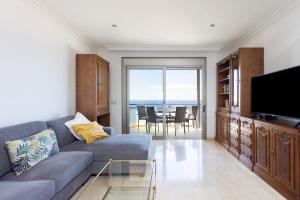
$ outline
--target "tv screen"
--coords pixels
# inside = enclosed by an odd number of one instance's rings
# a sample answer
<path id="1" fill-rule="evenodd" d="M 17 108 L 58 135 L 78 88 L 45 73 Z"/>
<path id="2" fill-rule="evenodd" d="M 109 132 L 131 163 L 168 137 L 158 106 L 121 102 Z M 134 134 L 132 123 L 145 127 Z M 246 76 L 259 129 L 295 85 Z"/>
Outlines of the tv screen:
<path id="1" fill-rule="evenodd" d="M 252 78 L 252 112 L 265 114 L 285 116 L 287 117 L 300 118 L 300 66 L 268 74 L 255 77 Z"/>

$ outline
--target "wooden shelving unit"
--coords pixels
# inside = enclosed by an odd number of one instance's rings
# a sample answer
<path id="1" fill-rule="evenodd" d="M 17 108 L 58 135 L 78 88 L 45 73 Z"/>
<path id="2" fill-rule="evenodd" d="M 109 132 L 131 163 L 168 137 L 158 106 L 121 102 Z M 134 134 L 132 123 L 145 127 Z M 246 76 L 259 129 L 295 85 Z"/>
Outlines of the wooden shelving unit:
<path id="1" fill-rule="evenodd" d="M 226 68 L 220 70 L 219 73 L 223 73 L 230 70 L 230 67 L 226 67 Z"/>
<path id="2" fill-rule="evenodd" d="M 229 112 L 230 102 L 230 57 L 227 57 L 225 58 L 217 64 L 217 92 L 218 96 L 217 101 L 217 105 L 219 109 L 217 110 L 221 110 L 228 109 Z"/>
<path id="3" fill-rule="evenodd" d="M 216 140 L 238 158 L 242 156 L 243 161 L 251 168 L 251 156 L 253 156 L 252 145 L 253 141 L 249 142 L 249 140 L 244 140 L 245 137 L 241 136 L 242 129 L 247 130 L 242 133 L 247 134 L 249 129 L 243 127 L 246 123 L 250 124 L 249 120 L 243 119 L 242 121 L 239 117 L 246 117 L 251 115 L 251 77 L 258 75 L 263 74 L 263 48 L 241 48 L 221 60 L 217 65 L 217 102 L 216 125 Z M 248 136 L 252 138 L 253 140 L 253 136 Z"/>

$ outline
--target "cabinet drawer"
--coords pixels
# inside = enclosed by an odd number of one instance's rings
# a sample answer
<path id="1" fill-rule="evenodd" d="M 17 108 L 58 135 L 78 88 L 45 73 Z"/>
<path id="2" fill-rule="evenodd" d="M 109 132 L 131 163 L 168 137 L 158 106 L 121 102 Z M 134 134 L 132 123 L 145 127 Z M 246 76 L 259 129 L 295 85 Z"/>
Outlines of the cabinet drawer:
<path id="1" fill-rule="evenodd" d="M 230 138 L 235 141 L 238 142 L 238 136 L 234 135 L 230 135 Z"/>
<path id="2" fill-rule="evenodd" d="M 248 132 L 248 131 L 241 130 L 240 133 L 241 131 L 241 136 L 243 136 L 243 137 L 248 139 L 248 140 L 252 141 L 252 132 Z"/>
<path id="3" fill-rule="evenodd" d="M 238 133 L 238 128 L 234 127 L 231 127 L 230 130 L 230 134 L 236 136 L 237 138 L 239 134 Z"/>
<path id="4" fill-rule="evenodd" d="M 258 123 L 255 123 L 255 133 L 260 135 L 265 136 L 271 133 L 272 129 L 270 126 Z"/>
<path id="5" fill-rule="evenodd" d="M 253 120 L 248 118 L 245 118 L 241 117 L 240 120 L 241 130 L 248 131 L 248 132 L 252 132 L 253 124 Z"/>
<path id="6" fill-rule="evenodd" d="M 239 127 L 239 118 L 233 117 L 231 117 L 230 120 L 231 126 L 235 127 Z"/>
<path id="7" fill-rule="evenodd" d="M 241 137 L 241 145 L 250 150 L 250 152 L 252 148 L 252 144 L 251 141 L 250 141 L 246 139 Z"/>
<path id="8" fill-rule="evenodd" d="M 237 150 L 238 150 L 238 142 L 232 138 L 230 140 L 230 146 Z"/>
<path id="9" fill-rule="evenodd" d="M 252 158 L 252 152 L 248 149 L 242 146 L 241 147 L 241 154 L 248 158 L 250 161 Z"/>
<path id="10" fill-rule="evenodd" d="M 240 108 L 238 107 L 231 107 L 231 113 L 233 113 L 239 115 L 240 113 Z"/>

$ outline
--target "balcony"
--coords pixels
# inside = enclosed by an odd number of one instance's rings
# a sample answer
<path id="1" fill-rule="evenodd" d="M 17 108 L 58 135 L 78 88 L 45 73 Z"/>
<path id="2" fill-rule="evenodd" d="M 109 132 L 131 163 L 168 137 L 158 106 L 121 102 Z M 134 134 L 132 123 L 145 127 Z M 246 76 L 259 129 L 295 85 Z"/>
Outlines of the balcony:
<path id="1" fill-rule="evenodd" d="M 202 107 L 200 104 L 200 109 L 195 108 L 197 113 L 195 116 L 195 110 L 193 116 L 193 107 L 198 106 L 195 104 L 166 104 L 165 109 L 166 109 L 164 118 L 164 105 L 160 103 L 150 103 L 148 104 L 129 104 L 129 111 L 130 109 L 129 118 L 129 130 L 131 134 L 150 134 L 154 136 L 164 136 L 164 128 L 166 137 L 171 138 L 186 138 L 197 139 L 202 137 L 202 122 L 203 118 L 202 114 Z M 150 107 L 154 108 L 155 118 L 156 123 L 150 120 L 151 116 L 150 116 L 148 108 L 152 108 Z M 182 116 L 175 116 L 181 114 L 178 111 L 176 114 L 176 108 L 180 108 L 185 107 L 184 112 L 185 113 L 181 113 Z M 144 109 L 145 112 L 141 111 L 138 111 L 138 106 L 140 109 Z M 183 120 L 179 120 L 180 123 L 176 123 L 180 117 Z M 165 128 L 163 127 L 165 123 Z"/>

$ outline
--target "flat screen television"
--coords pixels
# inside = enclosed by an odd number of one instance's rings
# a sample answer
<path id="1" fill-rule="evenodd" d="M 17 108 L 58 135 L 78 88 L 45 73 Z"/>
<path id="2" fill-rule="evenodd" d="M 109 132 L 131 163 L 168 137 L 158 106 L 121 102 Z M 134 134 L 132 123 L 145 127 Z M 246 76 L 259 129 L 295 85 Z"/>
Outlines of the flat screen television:
<path id="1" fill-rule="evenodd" d="M 252 112 L 257 113 L 271 115 L 276 115 L 295 118 L 300 118 L 300 66 L 295 67 L 276 72 L 255 77 L 252 78 Z"/>

